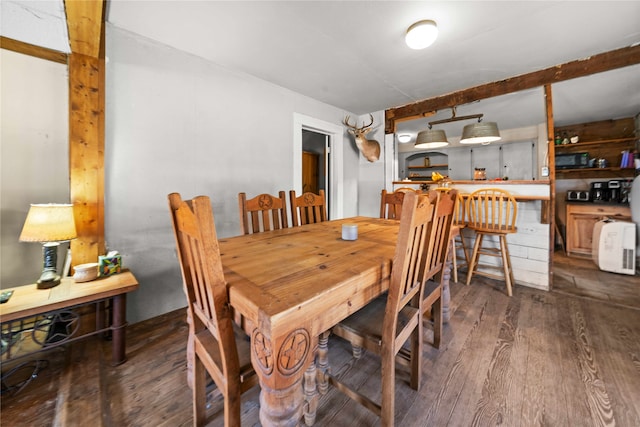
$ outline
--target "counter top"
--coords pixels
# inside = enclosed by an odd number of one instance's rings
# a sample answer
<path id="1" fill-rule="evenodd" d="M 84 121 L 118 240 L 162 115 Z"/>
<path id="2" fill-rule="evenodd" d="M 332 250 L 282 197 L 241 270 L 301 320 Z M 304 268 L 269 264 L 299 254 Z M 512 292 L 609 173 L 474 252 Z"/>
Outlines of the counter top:
<path id="1" fill-rule="evenodd" d="M 510 185 L 549 185 L 551 181 L 537 180 L 454 180 L 450 181 L 447 181 L 451 184 L 462 184 L 487 185 L 491 184 Z M 392 184 L 425 184 L 432 185 L 437 183 L 435 181 L 429 180 L 403 180 L 399 181 L 393 181 Z"/>
<path id="2" fill-rule="evenodd" d="M 464 195 L 472 192 L 477 189 L 485 187 L 499 188 L 508 187 L 503 189 L 509 192 L 515 197 L 517 201 L 521 201 L 550 200 L 550 181 L 522 180 L 509 180 L 505 181 L 499 180 L 463 180 L 457 181 L 447 181 L 449 187 L 458 189 Z M 392 184 L 397 185 L 438 185 L 438 183 L 431 181 L 406 181 L 393 181 Z"/>

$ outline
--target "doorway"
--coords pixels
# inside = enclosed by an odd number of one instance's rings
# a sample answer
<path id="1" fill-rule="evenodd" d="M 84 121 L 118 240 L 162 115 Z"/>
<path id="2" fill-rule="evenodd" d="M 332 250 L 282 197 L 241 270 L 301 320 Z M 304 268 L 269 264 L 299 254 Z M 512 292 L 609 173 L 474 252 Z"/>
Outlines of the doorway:
<path id="1" fill-rule="evenodd" d="M 307 129 L 302 129 L 302 191 L 318 194 L 320 190 L 324 190 L 328 203 L 330 201 L 329 180 L 329 176 L 328 172 L 330 167 L 328 155 L 330 151 L 330 139 L 327 135 Z"/>
<path id="2" fill-rule="evenodd" d="M 327 211 L 329 219 L 342 218 L 344 210 L 344 191 L 342 183 L 344 182 L 343 159 L 342 155 L 344 132 L 343 127 L 335 124 L 299 114 L 294 112 L 293 147 L 293 187 L 298 195 L 303 193 L 303 135 L 310 135 L 311 139 L 319 141 L 312 144 L 318 147 L 308 150 L 311 154 L 321 150 L 317 148 L 322 145 L 322 155 L 318 152 L 318 183 L 319 189 L 324 185 L 325 195 L 328 207 Z M 324 170 L 324 178 L 320 177 Z"/>

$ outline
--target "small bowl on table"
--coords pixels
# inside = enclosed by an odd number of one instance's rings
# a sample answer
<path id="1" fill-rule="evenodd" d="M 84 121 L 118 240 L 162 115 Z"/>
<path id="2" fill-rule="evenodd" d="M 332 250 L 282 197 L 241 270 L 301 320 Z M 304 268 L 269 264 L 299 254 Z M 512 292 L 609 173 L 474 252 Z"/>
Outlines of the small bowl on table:
<path id="1" fill-rule="evenodd" d="M 87 263 L 85 264 L 81 264 L 74 267 L 74 273 L 73 277 L 76 283 L 86 282 L 94 280 L 98 277 L 99 269 L 99 263 Z"/>

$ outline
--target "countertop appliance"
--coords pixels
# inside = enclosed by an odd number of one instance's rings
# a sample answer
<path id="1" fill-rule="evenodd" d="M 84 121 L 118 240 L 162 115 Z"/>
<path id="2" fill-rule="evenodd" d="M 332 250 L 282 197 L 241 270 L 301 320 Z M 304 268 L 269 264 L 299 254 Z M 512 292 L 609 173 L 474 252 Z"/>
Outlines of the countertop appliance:
<path id="1" fill-rule="evenodd" d="M 589 168 L 589 152 L 579 152 L 577 153 L 559 153 L 555 155 L 555 165 L 556 169 L 570 169 Z"/>
<path id="2" fill-rule="evenodd" d="M 621 194 L 621 182 L 618 180 L 612 180 L 607 182 L 608 195 L 609 201 L 613 203 L 618 203 L 620 202 Z"/>
<path id="3" fill-rule="evenodd" d="M 567 193 L 567 200 L 570 201 L 582 201 L 586 202 L 590 201 L 590 192 L 585 190 L 568 190 Z"/>
<path id="4" fill-rule="evenodd" d="M 608 184 L 605 182 L 592 182 L 591 185 L 590 195 L 593 202 L 609 202 L 609 195 Z"/>

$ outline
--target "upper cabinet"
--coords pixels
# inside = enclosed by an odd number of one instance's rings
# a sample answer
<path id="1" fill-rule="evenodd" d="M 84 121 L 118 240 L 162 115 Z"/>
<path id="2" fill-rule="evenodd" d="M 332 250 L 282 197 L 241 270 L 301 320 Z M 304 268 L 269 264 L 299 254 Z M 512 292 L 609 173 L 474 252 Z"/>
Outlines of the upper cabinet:
<path id="1" fill-rule="evenodd" d="M 555 144 L 556 163 L 556 175 L 557 179 L 590 178 L 631 178 L 636 174 L 633 165 L 633 153 L 638 150 L 638 138 L 635 132 L 635 122 L 633 118 L 608 120 L 564 126 L 555 128 L 555 136 L 566 143 Z M 568 167 L 571 162 L 567 162 L 567 155 L 575 156 L 585 160 L 573 163 L 579 163 L 578 167 Z M 562 162 L 560 156 L 565 156 Z M 631 160 L 626 160 L 629 155 Z"/>

